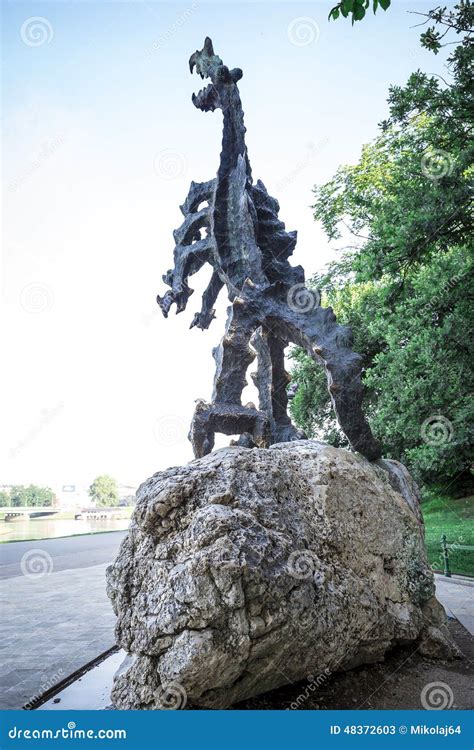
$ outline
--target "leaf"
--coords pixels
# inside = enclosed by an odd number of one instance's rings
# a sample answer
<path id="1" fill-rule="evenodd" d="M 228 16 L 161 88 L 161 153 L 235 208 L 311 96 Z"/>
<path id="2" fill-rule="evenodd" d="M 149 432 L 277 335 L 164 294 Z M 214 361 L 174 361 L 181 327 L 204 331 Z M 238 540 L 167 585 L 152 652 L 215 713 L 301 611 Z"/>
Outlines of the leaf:
<path id="1" fill-rule="evenodd" d="M 391 3 L 391 0 L 378 0 L 380 5 L 385 12 L 389 7 Z"/>
<path id="2" fill-rule="evenodd" d="M 354 0 L 342 0 L 341 5 L 341 13 L 342 11 L 346 18 L 347 14 L 353 10 L 354 4 Z M 345 15 L 344 13 L 345 10 Z"/>
<path id="3" fill-rule="evenodd" d="M 373 0 L 373 11 L 375 15 L 378 5 L 378 0 Z"/>
<path id="4" fill-rule="evenodd" d="M 353 19 L 357 21 L 358 21 L 363 19 L 365 15 L 365 9 L 363 5 L 358 5 L 358 4 L 354 6 L 353 15 Z"/>
<path id="5" fill-rule="evenodd" d="M 329 14 L 328 19 L 329 21 L 331 18 L 336 21 L 340 14 L 339 8 L 336 6 L 331 10 Z"/>

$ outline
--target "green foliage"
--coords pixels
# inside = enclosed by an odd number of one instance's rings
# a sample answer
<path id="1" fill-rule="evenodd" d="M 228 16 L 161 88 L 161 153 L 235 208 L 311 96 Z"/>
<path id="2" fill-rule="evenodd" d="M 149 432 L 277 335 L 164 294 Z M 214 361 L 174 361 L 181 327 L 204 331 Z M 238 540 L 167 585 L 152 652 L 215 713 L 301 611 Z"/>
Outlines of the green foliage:
<path id="1" fill-rule="evenodd" d="M 462 242 L 472 231 L 471 187 L 473 172 L 473 148 L 467 137 L 468 127 L 462 128 L 463 135 L 454 134 L 450 117 L 446 117 L 442 127 L 439 118 L 420 112 L 408 120 L 384 126 L 384 131 L 375 142 L 364 147 L 359 164 L 340 168 L 330 182 L 316 189 L 315 217 L 321 220 L 329 239 L 340 239 L 343 235 L 341 224 L 356 239 L 364 241 L 348 262 L 359 280 L 380 279 L 385 273 L 401 284 L 407 271 L 418 263 L 426 263 L 453 244 Z M 415 85 L 411 78 L 408 86 Z M 392 88 L 391 97 L 396 96 Z"/>
<path id="2" fill-rule="evenodd" d="M 1 492 L 0 490 L 0 507 L 6 507 L 10 506 L 10 494 L 6 491 L 2 490 Z"/>
<path id="3" fill-rule="evenodd" d="M 350 17 L 352 21 L 352 24 L 363 19 L 371 4 L 369 0 L 342 0 L 337 5 L 332 8 L 329 14 L 329 19 L 337 20 L 341 14 L 345 18 Z M 374 14 L 380 6 L 385 12 L 391 4 L 391 0 L 372 0 L 372 7 Z"/>
<path id="4" fill-rule="evenodd" d="M 19 485 L 11 488 L 10 495 L 10 505 L 14 507 L 47 507 L 52 505 L 55 496 L 53 492 L 50 488 L 38 486 L 31 484 L 28 486 Z"/>
<path id="5" fill-rule="evenodd" d="M 115 479 L 108 475 L 100 475 L 94 480 L 89 489 L 89 495 L 96 504 L 98 506 L 116 506 L 119 502 L 119 497 L 117 483 Z"/>
<path id="6" fill-rule="evenodd" d="M 436 491 L 425 491 L 422 506 L 423 515 L 425 523 L 425 542 L 429 562 L 435 570 L 443 570 L 443 559 L 441 547 L 441 536 L 446 534 L 448 544 L 455 545 L 453 549 L 449 550 L 449 561 L 451 572 L 462 575 L 474 575 L 474 550 L 459 549 L 458 546 L 474 546 L 473 496 L 457 499 L 440 494 Z"/>
<path id="7" fill-rule="evenodd" d="M 463 52 L 463 47 L 467 48 L 471 45 L 468 36 L 472 32 L 473 20 L 473 7 L 470 0 L 462 0 L 459 4 L 448 10 L 446 7 L 439 6 L 426 14 L 422 13 L 418 14 L 426 18 L 425 24 L 433 21 L 436 25 L 428 27 L 426 31 L 421 34 L 420 41 L 422 46 L 437 54 L 443 45 L 442 41 L 448 32 L 453 29 L 458 33 L 465 34 L 462 47 L 458 50 L 458 54 Z"/>
<path id="8" fill-rule="evenodd" d="M 341 167 L 331 181 L 315 189 L 315 217 L 321 221 L 328 237 L 345 241 L 342 258 L 312 282 L 323 292 L 323 303 L 333 307 L 340 322 L 352 325 L 355 349 L 364 356 L 367 413 L 375 434 L 382 440 L 385 454 L 407 464 L 419 480 L 429 482 L 465 475 L 472 461 L 472 344 L 474 327 L 472 289 L 472 208 L 470 196 L 473 171 L 472 123 L 467 81 L 472 52 L 462 31 L 466 22 L 466 5 L 458 7 L 460 41 L 448 62 L 453 81 L 443 85 L 419 71 L 411 76 L 405 87 L 392 87 L 389 93 L 390 119 L 382 124 L 380 137 L 363 148 L 359 164 Z M 294 376 L 300 386 L 290 406 L 296 422 L 308 432 L 339 446 L 345 442 L 333 418 L 323 372 L 299 349 L 294 354 L 295 365 Z"/>

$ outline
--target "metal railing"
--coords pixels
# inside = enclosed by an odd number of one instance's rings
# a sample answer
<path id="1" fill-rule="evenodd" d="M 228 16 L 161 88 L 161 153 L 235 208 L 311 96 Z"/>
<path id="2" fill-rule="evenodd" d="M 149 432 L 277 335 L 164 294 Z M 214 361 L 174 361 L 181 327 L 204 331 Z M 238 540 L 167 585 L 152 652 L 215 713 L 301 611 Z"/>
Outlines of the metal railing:
<path id="1" fill-rule="evenodd" d="M 451 550 L 456 551 L 461 550 L 470 551 L 474 551 L 474 546 L 470 545 L 462 545 L 457 543 L 451 544 L 447 542 L 447 535 L 443 534 L 441 538 L 441 544 L 443 560 L 444 568 L 444 575 L 447 577 L 451 577 L 451 574 L 449 560 L 449 551 Z"/>

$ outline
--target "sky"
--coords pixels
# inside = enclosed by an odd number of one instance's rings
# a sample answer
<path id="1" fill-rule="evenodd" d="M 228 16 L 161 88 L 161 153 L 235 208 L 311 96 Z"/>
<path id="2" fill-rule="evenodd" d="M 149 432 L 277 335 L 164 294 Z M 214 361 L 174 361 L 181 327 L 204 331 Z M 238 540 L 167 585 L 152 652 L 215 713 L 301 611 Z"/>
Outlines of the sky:
<path id="1" fill-rule="evenodd" d="M 207 266 L 190 280 L 195 292 L 183 314 L 164 320 L 154 300 L 167 289 L 160 278 L 172 265 L 173 231 L 181 222 L 180 208 L 191 182 L 213 179 L 218 167 L 222 130 L 221 113 L 202 113 L 193 107 L 190 94 L 202 87 L 201 79 L 189 74 L 188 58 L 210 35 L 216 52 L 229 67 L 242 67 L 244 75 L 239 83 L 247 130 L 247 142 L 253 173 L 281 203 L 280 215 L 288 230 L 299 230 L 293 263 L 304 265 L 308 278 L 337 254 L 337 244 L 330 246 L 312 215 L 313 186 L 330 179 L 339 165 L 357 161 L 362 145 L 377 136 L 377 124 L 388 115 L 386 100 L 389 84 L 403 84 L 414 69 L 444 74 L 444 59 L 419 48 L 419 19 L 407 11 L 425 11 L 435 3 L 397 0 L 387 12 L 370 13 L 362 23 L 327 22 L 331 0 L 316 2 L 122 2 L 28 2 L 3 0 L 2 154 L 3 214 L 2 293 L 3 375 L 0 456 L 0 484 L 29 483 L 52 485 L 89 483 L 97 474 L 110 473 L 121 483 L 136 485 L 158 470 L 193 459 L 187 433 L 196 398 L 210 399 L 214 371 L 211 351 L 223 335 L 227 299 L 219 299 L 216 319 L 207 332 L 188 328 L 211 273 Z"/>

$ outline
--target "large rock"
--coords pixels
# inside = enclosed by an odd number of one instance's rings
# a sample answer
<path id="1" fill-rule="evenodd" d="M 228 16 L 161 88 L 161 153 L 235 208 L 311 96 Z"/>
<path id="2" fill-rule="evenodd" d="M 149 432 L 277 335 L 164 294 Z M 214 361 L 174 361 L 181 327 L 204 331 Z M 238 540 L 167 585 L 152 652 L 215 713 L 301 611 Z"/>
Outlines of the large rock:
<path id="1" fill-rule="evenodd" d="M 418 641 L 422 652 L 449 657 L 452 653 L 443 610 L 434 598 L 433 576 L 426 559 L 416 489 L 403 466 L 388 461 L 372 464 L 361 456 L 310 440 L 276 445 L 268 449 L 225 448 L 184 466 L 157 473 L 140 486 L 132 523 L 114 564 L 108 570 L 108 592 L 117 615 L 116 640 L 129 654 L 115 678 L 112 699 L 119 709 L 151 709 L 199 706 L 221 708 L 311 674 L 337 671 L 380 660 L 393 645 Z"/>

